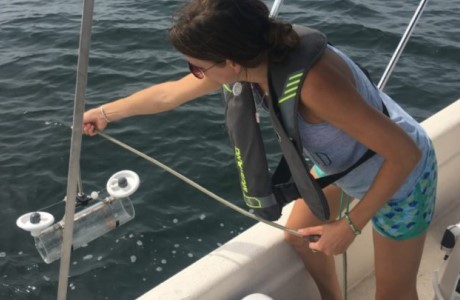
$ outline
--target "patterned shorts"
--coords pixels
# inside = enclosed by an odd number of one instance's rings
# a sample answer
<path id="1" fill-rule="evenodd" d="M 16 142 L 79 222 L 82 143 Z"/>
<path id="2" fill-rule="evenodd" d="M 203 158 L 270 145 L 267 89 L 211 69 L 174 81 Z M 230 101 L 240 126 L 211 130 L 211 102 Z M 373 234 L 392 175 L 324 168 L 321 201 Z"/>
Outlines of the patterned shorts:
<path id="1" fill-rule="evenodd" d="M 425 167 L 423 173 L 408 196 L 402 199 L 394 198 L 385 203 L 381 209 L 375 214 L 372 220 L 375 230 L 385 237 L 395 240 L 406 240 L 418 236 L 426 231 L 432 219 L 434 212 L 436 195 L 437 179 L 437 166 L 436 157 L 433 149 L 431 149 L 428 155 Z"/>
<path id="2" fill-rule="evenodd" d="M 372 217 L 372 222 L 375 230 L 380 234 L 390 239 L 397 240 L 403 240 L 415 237 L 425 232 L 431 222 L 433 215 L 435 206 L 437 179 L 437 166 L 436 157 L 433 148 L 428 153 L 424 171 L 415 185 L 413 190 L 404 198 L 393 198 L 386 202 L 378 212 Z M 320 177 L 325 176 L 324 172 L 315 165 L 314 170 Z"/>

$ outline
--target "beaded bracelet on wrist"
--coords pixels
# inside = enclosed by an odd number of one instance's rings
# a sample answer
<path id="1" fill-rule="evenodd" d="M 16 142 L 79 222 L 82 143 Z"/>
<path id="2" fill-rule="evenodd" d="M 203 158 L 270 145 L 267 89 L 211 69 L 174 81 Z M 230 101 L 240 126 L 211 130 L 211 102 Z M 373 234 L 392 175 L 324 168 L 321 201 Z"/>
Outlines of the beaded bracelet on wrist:
<path id="1" fill-rule="evenodd" d="M 360 235 L 361 233 L 361 232 L 353 223 L 350 217 L 348 212 L 347 212 L 344 214 L 346 219 L 348 223 L 348 224 L 354 233 L 356 235 Z"/>

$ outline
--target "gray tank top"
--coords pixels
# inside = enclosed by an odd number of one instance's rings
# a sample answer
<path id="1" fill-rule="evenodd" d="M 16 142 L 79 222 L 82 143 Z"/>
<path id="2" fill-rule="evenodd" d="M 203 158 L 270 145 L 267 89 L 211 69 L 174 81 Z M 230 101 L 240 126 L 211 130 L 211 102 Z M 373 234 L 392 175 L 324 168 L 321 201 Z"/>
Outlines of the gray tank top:
<path id="1" fill-rule="evenodd" d="M 367 151 L 366 147 L 339 129 L 326 122 L 315 124 L 308 123 L 298 114 L 299 129 L 305 155 L 310 159 L 327 175 L 334 174 L 344 170 L 351 166 Z M 387 108 L 391 119 L 403 129 L 417 143 L 423 154 L 420 161 L 393 198 L 403 198 L 412 190 L 413 186 L 423 171 L 427 154 L 431 144 L 427 135 L 419 123 L 409 115 L 390 97 L 376 88 L 368 79 L 361 69 L 346 55 L 334 47 L 328 45 L 328 49 L 332 50 L 344 60 L 350 68 L 355 80 L 357 88 L 361 96 L 372 106 L 382 111 L 382 100 Z M 369 188 L 383 161 L 382 157 L 377 154 L 371 158 L 335 183 L 339 186 L 349 195 L 356 198 L 362 198 Z"/>

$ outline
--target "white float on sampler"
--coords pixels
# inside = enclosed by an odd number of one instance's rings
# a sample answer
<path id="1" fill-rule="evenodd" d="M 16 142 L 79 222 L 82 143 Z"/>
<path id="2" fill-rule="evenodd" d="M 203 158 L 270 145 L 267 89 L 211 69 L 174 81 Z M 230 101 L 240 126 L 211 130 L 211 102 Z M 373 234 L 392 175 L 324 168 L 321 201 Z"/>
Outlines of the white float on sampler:
<path id="1" fill-rule="evenodd" d="M 106 188 L 109 196 L 100 200 L 98 192 L 92 192 L 88 202 L 89 206 L 74 214 L 74 224 L 72 246 L 73 251 L 134 218 L 135 211 L 129 196 L 138 189 L 140 182 L 138 175 L 134 171 L 124 170 L 113 174 L 108 181 Z M 38 211 L 27 213 L 18 218 L 16 223 L 18 227 L 30 232 L 34 238 L 36 247 L 41 256 L 46 263 L 50 263 L 60 258 L 61 252 L 61 246 L 63 237 L 64 219 L 53 225 L 54 218 L 50 213 Z"/>

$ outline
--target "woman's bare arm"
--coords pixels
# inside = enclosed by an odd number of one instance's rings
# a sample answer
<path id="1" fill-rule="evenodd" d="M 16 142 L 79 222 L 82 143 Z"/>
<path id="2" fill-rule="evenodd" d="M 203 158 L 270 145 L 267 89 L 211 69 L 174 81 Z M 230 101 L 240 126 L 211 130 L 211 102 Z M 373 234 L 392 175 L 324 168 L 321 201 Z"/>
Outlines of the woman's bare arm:
<path id="1" fill-rule="evenodd" d="M 89 135 L 94 135 L 96 130 L 102 131 L 106 127 L 107 123 L 129 117 L 139 115 L 153 114 L 166 111 L 171 110 L 185 103 L 217 90 L 220 88 L 220 84 L 207 78 L 199 79 L 195 78 L 191 73 L 178 80 L 166 82 L 158 84 L 137 92 L 127 97 L 101 105 L 100 107 L 89 110 L 84 114 L 84 132 Z"/>

